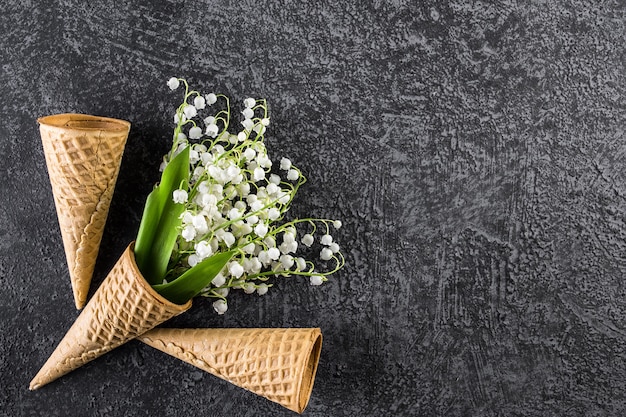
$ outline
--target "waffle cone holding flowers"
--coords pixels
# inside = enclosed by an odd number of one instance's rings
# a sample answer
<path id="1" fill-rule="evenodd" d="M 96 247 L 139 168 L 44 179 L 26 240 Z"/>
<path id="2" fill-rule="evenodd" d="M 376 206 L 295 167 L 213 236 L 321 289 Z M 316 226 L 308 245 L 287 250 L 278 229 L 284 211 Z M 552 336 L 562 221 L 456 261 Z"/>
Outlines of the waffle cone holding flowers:
<path id="1" fill-rule="evenodd" d="M 322 335 L 319 328 L 299 328 L 269 329 L 265 328 L 241 329 L 172 329 L 156 328 L 140 336 L 138 340 L 214 375 L 275 402 L 295 412 L 302 413 L 309 401 L 321 351 Z"/>
<path id="2" fill-rule="evenodd" d="M 30 390 L 37 389 L 72 371 L 151 329 L 169 319 L 191 308 L 191 301 L 181 305 L 170 302 L 155 291 L 146 281 L 136 267 L 132 243 L 125 251 L 87 305 L 39 372 L 30 383 Z"/>
<path id="3" fill-rule="evenodd" d="M 122 120 L 79 114 L 57 114 L 38 119 L 43 147 L 65 251 L 76 306 L 79 310 L 85 305 L 104 227 L 107 217 L 117 178 L 123 153 L 130 128 L 130 123 Z"/>

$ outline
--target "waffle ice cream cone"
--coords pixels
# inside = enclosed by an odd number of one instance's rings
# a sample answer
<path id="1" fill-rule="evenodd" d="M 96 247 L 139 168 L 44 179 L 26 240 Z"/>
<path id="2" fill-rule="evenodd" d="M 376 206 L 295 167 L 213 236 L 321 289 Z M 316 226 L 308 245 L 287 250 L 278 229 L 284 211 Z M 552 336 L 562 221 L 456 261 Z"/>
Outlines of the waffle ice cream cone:
<path id="1" fill-rule="evenodd" d="M 121 160 L 130 128 L 130 123 L 122 120 L 78 114 L 58 114 L 38 119 L 43 147 L 65 250 L 76 306 L 79 310 L 85 304 L 102 235 L 119 170 Z"/>
<path id="2" fill-rule="evenodd" d="M 321 351 L 322 335 L 319 328 L 292 329 L 173 329 L 157 328 L 143 334 L 138 340 L 195 366 L 216 376 L 264 397 L 298 413 L 302 413 L 308 403 L 312 389 Z"/>
<path id="3" fill-rule="evenodd" d="M 132 243 L 125 251 L 97 291 L 39 372 L 31 382 L 30 389 L 34 390 L 85 364 L 151 329 L 165 321 L 191 308 L 191 300 L 183 305 L 173 304 L 158 294 L 146 281 L 136 267 Z"/>

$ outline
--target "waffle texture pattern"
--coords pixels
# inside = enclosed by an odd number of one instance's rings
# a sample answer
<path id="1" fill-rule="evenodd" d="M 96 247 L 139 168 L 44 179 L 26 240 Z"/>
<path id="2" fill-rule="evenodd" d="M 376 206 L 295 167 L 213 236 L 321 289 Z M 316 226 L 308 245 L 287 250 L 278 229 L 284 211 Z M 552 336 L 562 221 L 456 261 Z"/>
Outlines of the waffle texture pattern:
<path id="1" fill-rule="evenodd" d="M 191 301 L 183 305 L 178 305 L 171 303 L 155 292 L 145 280 L 137 268 L 131 244 L 126 250 L 55 350 L 31 383 L 29 388 L 36 389 L 83 365 L 179 314 L 191 307 Z"/>
<path id="2" fill-rule="evenodd" d="M 100 244 L 130 127 L 129 122 L 94 116 L 71 114 L 60 114 L 39 119 L 41 137 L 69 270 L 76 306 L 79 310 L 85 305 Z"/>
<path id="3" fill-rule="evenodd" d="M 280 404 L 289 409 L 301 413 L 308 403 L 310 397 L 321 350 L 322 336 L 320 328 L 252 329 L 168 329 L 156 328 L 142 335 L 139 340 L 153 347 L 180 359 L 234 384 Z"/>

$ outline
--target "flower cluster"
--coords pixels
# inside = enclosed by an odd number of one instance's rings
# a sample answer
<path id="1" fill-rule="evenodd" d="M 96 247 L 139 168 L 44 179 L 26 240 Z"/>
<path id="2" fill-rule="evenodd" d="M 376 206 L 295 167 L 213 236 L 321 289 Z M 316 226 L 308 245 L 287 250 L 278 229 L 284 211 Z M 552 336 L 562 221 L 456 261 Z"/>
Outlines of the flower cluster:
<path id="1" fill-rule="evenodd" d="M 171 197 L 176 204 L 184 204 L 181 228 L 170 260 L 168 278 L 177 276 L 218 252 L 233 251 L 234 255 L 226 266 L 200 294 L 218 299 L 212 304 L 217 313 L 222 314 L 227 310 L 227 296 L 231 289 L 240 289 L 249 294 L 265 295 L 271 285 L 268 281 L 271 276 L 307 276 L 311 285 L 319 285 L 344 265 L 344 258 L 331 233 L 342 226 L 339 220 L 312 218 L 286 220 L 285 216 L 299 188 L 307 180 L 301 171 L 287 158 L 283 158 L 275 165 L 268 155 L 264 140 L 266 130 L 270 123 L 266 100 L 250 98 L 244 99 L 241 121 L 236 133 L 231 133 L 231 110 L 229 98 L 221 94 L 202 94 L 191 90 L 184 79 L 171 78 L 168 82 L 169 89 L 176 90 L 183 84 L 185 88 L 184 99 L 174 115 L 175 130 L 172 150 L 163 158 L 162 171 L 178 153 L 189 147 L 189 181 L 173 192 Z M 302 248 L 308 253 L 320 253 L 315 262 L 301 256 Z M 204 118 L 199 115 L 204 112 L 212 113 Z"/>

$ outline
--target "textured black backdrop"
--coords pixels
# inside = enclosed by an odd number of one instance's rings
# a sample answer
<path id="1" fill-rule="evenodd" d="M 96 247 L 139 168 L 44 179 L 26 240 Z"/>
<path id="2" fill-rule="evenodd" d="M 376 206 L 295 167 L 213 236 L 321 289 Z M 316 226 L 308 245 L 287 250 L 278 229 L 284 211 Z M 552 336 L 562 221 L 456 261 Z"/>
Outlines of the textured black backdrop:
<path id="1" fill-rule="evenodd" d="M 345 250 L 348 266 L 324 287 L 314 288 L 298 280 L 283 281 L 265 297 L 234 295 L 227 315 L 217 317 L 204 299 L 170 325 L 196 327 L 321 326 L 325 342 L 308 416 L 523 416 L 616 416 L 626 414 L 626 292 L 624 278 L 626 267 L 626 73 L 626 7 L 623 1 L 502 1 L 496 6 L 480 1 L 155 1 L 1 0 L 0 201 L 0 416 L 288 416 L 291 412 L 133 341 L 36 392 L 27 391 L 28 383 L 76 317 L 49 181 L 35 118 L 51 113 L 80 112 L 127 119 L 133 123 L 97 265 L 91 293 L 135 234 L 145 197 L 158 177 L 158 160 L 169 144 L 172 110 L 180 98 L 164 85 L 171 75 L 185 76 L 202 91 L 224 92 L 236 98 L 267 97 L 273 114 L 269 142 L 273 157 L 289 156 L 310 178 L 296 202 L 293 214 L 340 217 L 346 226 L 337 235 Z"/>

